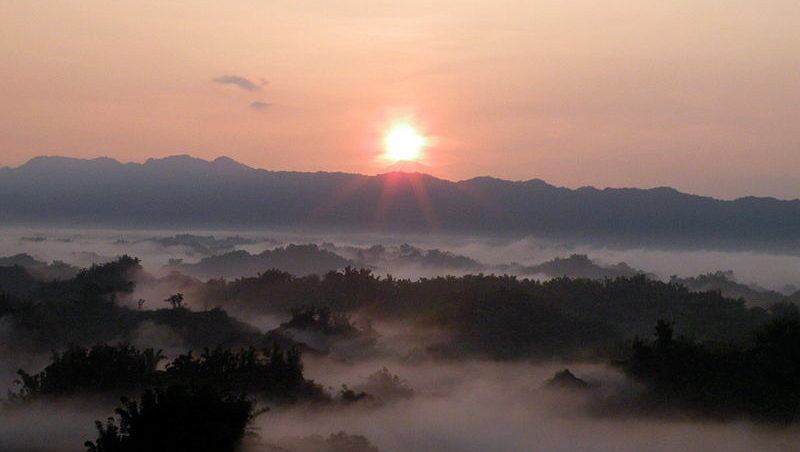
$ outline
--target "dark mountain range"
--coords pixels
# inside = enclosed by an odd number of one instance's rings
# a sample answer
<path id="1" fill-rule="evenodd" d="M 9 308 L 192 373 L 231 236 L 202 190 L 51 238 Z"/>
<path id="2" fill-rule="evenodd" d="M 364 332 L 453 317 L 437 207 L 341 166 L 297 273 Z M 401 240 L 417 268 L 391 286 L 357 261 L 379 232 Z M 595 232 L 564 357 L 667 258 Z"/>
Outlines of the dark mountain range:
<path id="1" fill-rule="evenodd" d="M 672 245 L 780 248 L 800 244 L 800 201 L 750 197 L 727 201 L 682 193 L 670 188 L 636 189 L 559 188 L 538 180 L 515 182 L 486 177 L 453 182 L 417 173 L 394 172 L 375 176 L 340 173 L 275 172 L 251 168 L 224 157 L 211 161 L 182 156 L 146 160 L 145 164 L 123 163 L 107 158 L 84 160 L 59 157 L 38 157 L 17 168 L 0 168 L 0 224 L 40 224 L 148 227 L 228 227 L 323 228 L 353 231 L 420 232 L 435 230 L 446 233 L 543 236 Z"/>
<path id="2" fill-rule="evenodd" d="M 792 303 L 800 305 L 800 290 L 794 290 L 787 294 L 782 293 L 755 285 L 743 284 L 737 281 L 733 271 L 719 271 L 693 277 L 683 278 L 672 276 L 670 282 L 682 285 L 693 291 L 719 291 L 724 297 L 736 299 L 744 299 L 752 305 L 767 308 L 777 303 Z"/>
<path id="3" fill-rule="evenodd" d="M 7 267 L 16 267 L 23 268 L 31 278 L 43 281 L 49 281 L 69 279 L 74 277 L 80 269 L 61 261 L 55 261 L 51 264 L 41 261 L 26 253 L 22 253 L 11 256 L 0 257 L 0 270 L 8 271 Z M 2 290 L 4 285 L 4 278 L 0 277 L 0 290 Z M 10 273 L 3 273 L 6 275 Z"/>
<path id="4" fill-rule="evenodd" d="M 303 245 L 291 244 L 285 247 L 281 247 L 253 255 L 243 250 L 234 251 L 220 255 L 203 258 L 200 262 L 191 264 L 176 263 L 169 268 L 189 273 L 194 276 L 206 278 L 216 278 L 220 277 L 231 278 L 253 276 L 270 269 L 277 269 L 301 276 L 312 274 L 322 275 L 330 271 L 338 270 L 354 263 L 330 251 L 322 249 L 313 244 Z"/>
<path id="5" fill-rule="evenodd" d="M 548 261 L 537 265 L 527 266 L 516 264 L 499 265 L 494 268 L 499 272 L 508 272 L 512 274 L 527 275 L 543 275 L 553 277 L 561 277 L 599 279 L 625 277 L 631 277 L 642 273 L 655 280 L 655 276 L 633 268 L 626 263 L 622 262 L 608 266 L 600 265 L 584 254 L 574 254 L 566 258 L 557 257 Z"/>
<path id="6" fill-rule="evenodd" d="M 337 246 L 331 243 L 323 243 L 321 248 L 337 254 L 354 262 L 356 266 L 391 273 L 393 269 L 409 266 L 418 267 L 422 269 L 435 269 L 439 271 L 464 271 L 479 272 L 488 271 L 490 267 L 469 257 L 437 249 L 422 249 L 405 243 L 397 246 L 374 245 L 368 248 L 361 248 L 353 246 Z"/>

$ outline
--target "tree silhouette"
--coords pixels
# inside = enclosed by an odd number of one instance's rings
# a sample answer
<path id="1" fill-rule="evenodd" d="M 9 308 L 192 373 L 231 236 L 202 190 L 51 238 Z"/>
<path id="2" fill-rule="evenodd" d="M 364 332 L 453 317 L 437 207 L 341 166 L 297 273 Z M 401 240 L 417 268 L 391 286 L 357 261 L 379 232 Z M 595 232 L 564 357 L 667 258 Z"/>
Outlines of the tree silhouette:
<path id="1" fill-rule="evenodd" d="M 54 351 L 50 364 L 39 373 L 31 375 L 22 370 L 18 370 L 20 388 L 18 393 L 13 395 L 16 400 L 28 399 L 45 396 L 49 397 L 71 395 L 81 393 L 97 393 L 114 392 L 118 394 L 122 391 L 138 388 L 156 382 L 159 372 L 156 367 L 165 358 L 160 350 L 147 349 L 140 351 L 127 344 L 120 344 L 115 346 L 102 344 L 88 348 L 73 346 L 60 353 Z"/>
<path id="2" fill-rule="evenodd" d="M 673 340 L 673 328 L 667 321 L 663 320 L 658 320 L 657 324 L 655 328 L 658 348 L 665 348 L 671 345 Z"/>
<path id="3" fill-rule="evenodd" d="M 16 402 L 45 397 L 57 397 L 77 394 L 114 395 L 134 393 L 148 387 L 164 387 L 181 384 L 196 388 L 210 386 L 222 391 L 245 392 L 264 400 L 289 403 L 300 400 L 327 402 L 329 398 L 320 386 L 304 378 L 300 352 L 295 349 L 282 350 L 277 347 L 262 351 L 251 348 L 240 350 L 232 350 L 219 347 L 205 350 L 198 356 L 190 352 L 176 357 L 164 370 L 158 368 L 158 364 L 165 359 L 161 352 L 150 349 L 140 351 L 126 344 L 116 346 L 99 345 L 88 348 L 73 346 L 60 353 L 54 352 L 51 363 L 41 372 L 33 375 L 19 370 L 19 392 L 11 394 Z"/>
<path id="4" fill-rule="evenodd" d="M 727 344 L 699 343 L 683 337 L 673 338 L 671 325 L 664 321 L 658 321 L 655 341 L 634 340 L 629 360 L 617 362 L 632 377 L 644 383 L 647 389 L 641 398 L 642 406 L 653 409 L 676 408 L 717 418 L 749 416 L 774 422 L 786 423 L 800 420 L 800 350 L 800 319 L 796 314 L 773 320 L 757 331 L 748 342 Z"/>
<path id="5" fill-rule="evenodd" d="M 171 295 L 166 299 L 164 301 L 170 304 L 173 309 L 183 308 L 184 295 L 181 293 L 177 293 L 172 295 Z"/>
<path id="6" fill-rule="evenodd" d="M 147 390 L 142 394 L 139 403 L 122 397 L 122 406 L 115 410 L 118 420 L 109 418 L 106 424 L 96 421 L 98 436 L 96 441 L 86 441 L 87 452 L 237 452 L 245 435 L 247 424 L 257 415 L 251 402 L 242 395 L 223 394 L 209 387 L 198 389 L 190 389 L 185 386 L 171 386 L 165 389 Z"/>

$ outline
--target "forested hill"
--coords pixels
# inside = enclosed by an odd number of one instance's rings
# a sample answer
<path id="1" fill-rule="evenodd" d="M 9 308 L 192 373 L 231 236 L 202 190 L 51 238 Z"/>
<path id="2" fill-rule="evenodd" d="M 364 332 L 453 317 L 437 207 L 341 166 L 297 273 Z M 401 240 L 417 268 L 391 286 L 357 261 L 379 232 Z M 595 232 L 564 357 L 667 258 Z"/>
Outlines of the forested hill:
<path id="1" fill-rule="evenodd" d="M 342 173 L 276 172 L 251 168 L 224 157 L 209 162 L 183 155 L 145 161 L 145 164 L 123 163 L 107 158 L 84 160 L 59 157 L 38 157 L 19 167 L 0 169 L 0 221 L 6 224 L 39 223 L 109 226 L 311 227 L 350 230 L 467 233 L 615 238 L 674 244 L 736 244 L 740 246 L 773 247 L 800 243 L 800 201 L 750 197 L 727 201 L 682 193 L 670 188 L 636 189 L 600 189 L 585 187 L 574 190 L 552 186 L 540 180 L 509 181 L 486 177 L 453 182 L 421 174 L 391 173 L 375 176 Z"/>

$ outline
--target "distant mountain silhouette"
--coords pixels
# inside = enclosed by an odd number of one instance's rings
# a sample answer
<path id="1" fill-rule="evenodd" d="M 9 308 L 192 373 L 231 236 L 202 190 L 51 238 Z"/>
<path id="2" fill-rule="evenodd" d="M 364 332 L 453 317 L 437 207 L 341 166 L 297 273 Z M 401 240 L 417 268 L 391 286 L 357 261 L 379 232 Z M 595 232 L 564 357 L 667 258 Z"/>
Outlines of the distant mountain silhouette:
<path id="1" fill-rule="evenodd" d="M 242 250 L 233 251 L 221 255 L 203 258 L 200 262 L 192 264 L 177 263 L 171 266 L 171 270 L 178 270 L 197 277 L 210 278 L 223 277 L 227 278 L 250 277 L 271 269 L 279 269 L 301 277 L 310 274 L 322 275 L 330 271 L 339 270 L 354 263 L 330 251 L 320 249 L 316 244 L 300 245 L 290 245 L 269 250 L 254 255 Z"/>
<path id="2" fill-rule="evenodd" d="M 60 261 L 55 261 L 51 264 L 41 261 L 26 253 L 21 253 L 12 256 L 0 257 L 0 268 L 7 267 L 18 267 L 23 268 L 31 278 L 44 281 L 64 280 L 72 278 L 77 274 L 80 269 Z M 0 280 L 0 291 L 3 287 L 3 283 Z"/>
<path id="3" fill-rule="evenodd" d="M 229 236 L 225 238 L 217 238 L 213 236 L 201 236 L 190 234 L 179 234 L 171 237 L 154 237 L 138 241 L 141 242 L 151 242 L 165 248 L 180 247 L 187 250 L 187 254 L 191 255 L 195 254 L 203 256 L 212 256 L 232 251 L 238 246 L 259 243 L 275 243 L 274 240 L 266 239 L 251 239 L 238 236 Z M 122 245 L 133 242 L 126 242 L 122 240 L 118 240 L 116 244 Z"/>
<path id="4" fill-rule="evenodd" d="M 786 302 L 800 304 L 800 290 L 795 289 L 794 293 L 786 294 L 764 288 L 754 284 L 748 285 L 737 282 L 732 270 L 718 271 L 693 277 L 681 278 L 674 276 L 670 277 L 670 282 L 682 285 L 693 291 L 719 291 L 724 297 L 736 299 L 740 298 L 748 301 L 751 305 L 769 308 L 776 303 Z"/>
<path id="5" fill-rule="evenodd" d="M 393 269 L 411 266 L 427 269 L 436 269 L 440 271 L 471 271 L 476 272 L 489 270 L 488 266 L 480 263 L 469 257 L 437 249 L 423 249 L 407 244 L 402 244 L 397 246 L 377 244 L 367 248 L 361 248 L 353 246 L 337 246 L 331 243 L 323 243 L 321 248 L 337 254 L 354 262 L 356 266 L 391 273 Z"/>
<path id="6" fill-rule="evenodd" d="M 564 276 L 574 278 L 603 279 L 607 278 L 612 279 L 620 277 L 629 277 L 645 273 L 648 277 L 655 278 L 655 276 L 633 268 L 624 262 L 606 266 L 600 265 L 584 254 L 573 254 L 566 258 L 556 257 L 546 262 L 531 266 L 523 266 L 519 264 L 513 264 L 499 265 L 494 268 L 499 272 L 506 272 L 523 275 L 543 275 L 551 277 L 559 277 Z"/>
<path id="7" fill-rule="evenodd" d="M 532 235 L 625 241 L 667 245 L 769 247 L 782 249 L 800 244 L 800 201 L 749 197 L 726 201 L 683 193 L 664 187 L 650 189 L 582 187 L 576 190 L 552 186 L 538 179 L 515 182 L 485 177 L 453 182 L 425 175 L 395 172 L 374 176 L 342 173 L 278 172 L 251 168 L 224 157 L 210 162 L 184 155 L 124 164 L 109 158 L 86 160 L 58 157 L 37 157 L 17 168 L 0 168 L 0 224 L 39 224 L 146 227 L 258 227 L 334 229 L 348 231 L 424 232 L 434 230 L 445 233 L 488 234 L 511 236 Z"/>
<path id="8" fill-rule="evenodd" d="M 47 266 L 47 263 L 39 260 L 28 254 L 24 253 L 20 253 L 12 256 L 0 257 L 0 267 L 6 267 L 17 266 L 29 268 L 42 267 Z"/>

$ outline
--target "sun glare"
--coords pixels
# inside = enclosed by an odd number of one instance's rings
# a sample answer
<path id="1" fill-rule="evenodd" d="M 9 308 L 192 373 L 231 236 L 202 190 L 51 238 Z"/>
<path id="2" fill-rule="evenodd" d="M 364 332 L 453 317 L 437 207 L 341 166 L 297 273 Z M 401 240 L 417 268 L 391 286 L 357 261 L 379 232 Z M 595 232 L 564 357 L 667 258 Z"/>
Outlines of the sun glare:
<path id="1" fill-rule="evenodd" d="M 411 127 L 406 125 L 394 126 L 384 140 L 388 157 L 394 160 L 416 160 L 420 155 L 420 151 L 425 143 L 425 139 Z"/>

